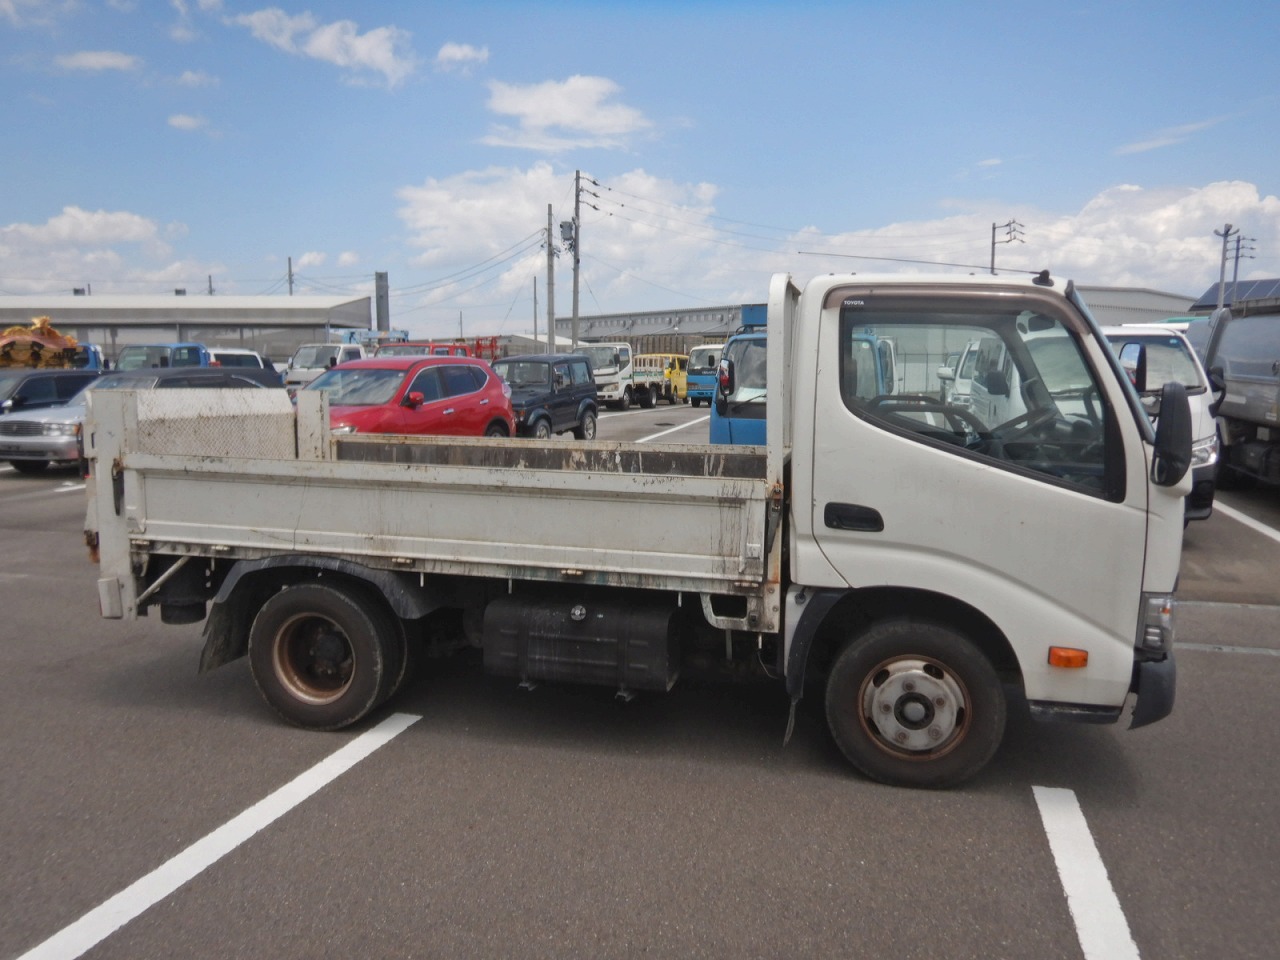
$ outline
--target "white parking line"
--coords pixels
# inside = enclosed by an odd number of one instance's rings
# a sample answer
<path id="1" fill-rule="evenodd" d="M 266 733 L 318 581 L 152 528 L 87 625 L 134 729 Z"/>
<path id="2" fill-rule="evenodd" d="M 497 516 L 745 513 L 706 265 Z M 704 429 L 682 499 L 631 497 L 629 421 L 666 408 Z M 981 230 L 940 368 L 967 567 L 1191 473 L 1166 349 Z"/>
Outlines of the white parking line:
<path id="1" fill-rule="evenodd" d="M 1223 514 L 1243 524 L 1253 530 L 1280 543 L 1280 532 L 1240 511 L 1225 505 L 1218 501 L 1214 505 L 1214 510 Z"/>
<path id="2" fill-rule="evenodd" d="M 707 422 L 710 418 L 708 415 L 676 426 L 661 432 L 640 439 L 636 442 L 646 442 L 660 438 L 698 424 Z"/>
<path id="3" fill-rule="evenodd" d="M 1033 786 L 1033 791 L 1074 923 L 1085 960 L 1139 960 L 1139 953 L 1088 826 L 1073 791 L 1067 789 Z"/>
<path id="4" fill-rule="evenodd" d="M 231 851 L 377 750 L 421 718 L 416 715 L 396 713 L 355 739 L 136 882 L 23 955 L 17 960 L 72 960 L 91 949 L 115 931 L 166 897 Z"/>

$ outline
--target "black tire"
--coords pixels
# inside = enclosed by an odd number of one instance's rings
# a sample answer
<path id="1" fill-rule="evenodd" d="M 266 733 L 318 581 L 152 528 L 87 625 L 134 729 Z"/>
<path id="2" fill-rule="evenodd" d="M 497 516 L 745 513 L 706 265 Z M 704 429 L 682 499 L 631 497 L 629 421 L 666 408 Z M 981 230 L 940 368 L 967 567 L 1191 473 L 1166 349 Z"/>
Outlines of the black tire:
<path id="1" fill-rule="evenodd" d="M 653 390 L 645 387 L 639 398 L 639 404 L 641 408 L 646 409 L 655 408 L 656 401 Z"/>
<path id="2" fill-rule="evenodd" d="M 532 426 L 530 433 L 533 438 L 541 440 L 549 440 L 552 435 L 551 425 L 549 420 L 545 418 L 539 418 Z"/>
<path id="3" fill-rule="evenodd" d="M 38 474 L 44 472 L 49 466 L 49 461 L 45 460 L 9 460 L 10 464 L 17 472 L 25 474 Z"/>
<path id="4" fill-rule="evenodd" d="M 597 426 L 597 417 L 595 412 L 588 410 L 583 413 L 580 423 L 573 430 L 573 434 L 576 439 L 585 440 L 593 440 L 596 438 Z"/>
<path id="5" fill-rule="evenodd" d="M 700 398 L 692 398 L 690 402 L 695 409 L 699 407 L 701 402 Z"/>
<path id="6" fill-rule="evenodd" d="M 624 412 L 628 411 L 632 404 L 632 393 L 630 389 L 625 389 L 620 400 L 618 401 L 617 406 L 618 409 Z"/>
<path id="7" fill-rule="evenodd" d="M 826 714 L 833 737 L 848 760 L 862 773 L 877 781 L 900 786 L 941 788 L 958 785 L 978 773 L 1000 745 L 1005 726 L 1006 702 L 1000 682 L 988 659 L 964 636 L 938 624 L 901 619 L 880 621 L 849 641 L 835 659 L 827 681 Z"/>
<path id="8" fill-rule="evenodd" d="M 508 431 L 505 425 L 498 420 L 488 426 L 485 431 L 484 436 L 490 438 L 504 438 L 508 436 Z"/>
<path id="9" fill-rule="evenodd" d="M 392 616 L 357 589 L 308 583 L 286 587 L 271 597 L 258 612 L 249 634 L 249 660 L 255 683 L 270 706 L 287 721 L 313 730 L 336 730 L 356 722 L 389 696 L 403 678 L 406 662 L 405 638 Z"/>

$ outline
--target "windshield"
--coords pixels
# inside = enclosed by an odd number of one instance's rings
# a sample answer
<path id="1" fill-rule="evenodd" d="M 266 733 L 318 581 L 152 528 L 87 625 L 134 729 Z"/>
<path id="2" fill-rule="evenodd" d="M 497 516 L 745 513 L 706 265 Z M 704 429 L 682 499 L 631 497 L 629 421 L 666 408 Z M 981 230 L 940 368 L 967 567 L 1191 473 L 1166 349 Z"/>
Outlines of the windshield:
<path id="1" fill-rule="evenodd" d="M 296 368 L 319 368 L 328 367 L 330 359 L 336 359 L 338 355 L 339 345 L 314 344 L 301 346 L 295 353 L 290 365 Z"/>
<path id="2" fill-rule="evenodd" d="M 23 370 L 24 371 L 4 372 L 0 372 L 0 402 L 9 399 L 22 381 L 29 375 L 29 371 Z"/>
<path id="3" fill-rule="evenodd" d="M 619 348 L 615 346 L 581 346 L 579 352 L 588 356 L 593 370 L 602 370 L 606 368 L 616 367 L 620 365 L 621 361 Z"/>
<path id="4" fill-rule="evenodd" d="M 1186 343 L 1181 337 L 1157 334 L 1143 335 L 1124 333 L 1120 334 L 1108 334 L 1108 339 L 1117 354 L 1123 354 L 1129 345 L 1141 345 L 1146 347 L 1147 373 L 1147 393 L 1158 393 L 1167 382 L 1180 382 L 1191 391 L 1199 391 L 1205 388 Z"/>
<path id="5" fill-rule="evenodd" d="M 406 371 L 401 369 L 361 368 L 336 368 L 326 371 L 302 389 L 309 390 L 323 390 L 328 392 L 330 406 L 369 406 L 386 404 L 391 401 L 404 379 Z"/>
<path id="6" fill-rule="evenodd" d="M 725 398 L 732 403 L 763 401 L 766 395 L 767 377 L 766 357 L 767 353 L 767 342 L 763 339 L 745 339 L 732 342 L 725 348 L 724 358 L 734 365 L 734 392 Z"/>
<path id="7" fill-rule="evenodd" d="M 380 357 L 389 356 L 406 356 L 427 355 L 430 345 L 401 343 L 403 344 L 387 344 L 381 345 L 377 348 L 376 355 Z"/>
<path id="8" fill-rule="evenodd" d="M 549 364 L 542 362 L 535 362 L 515 360 L 503 360 L 493 364 L 494 371 L 513 387 L 536 386 L 545 386 L 549 384 Z"/>
<path id="9" fill-rule="evenodd" d="M 712 371 L 717 367 L 724 345 L 709 345 L 705 346 L 695 347 L 690 351 L 688 365 L 689 371 L 708 372 Z"/>
<path id="10" fill-rule="evenodd" d="M 66 401 L 66 405 L 83 404 L 88 393 L 93 390 L 104 389 L 149 389 L 156 383 L 156 377 L 149 373 L 138 372 L 127 374 L 110 374 L 101 376 L 92 380 Z"/>
<path id="11" fill-rule="evenodd" d="M 201 366 L 201 348 L 197 346 L 133 345 L 124 347 L 121 351 L 115 369 L 123 371 L 148 368 Z"/>

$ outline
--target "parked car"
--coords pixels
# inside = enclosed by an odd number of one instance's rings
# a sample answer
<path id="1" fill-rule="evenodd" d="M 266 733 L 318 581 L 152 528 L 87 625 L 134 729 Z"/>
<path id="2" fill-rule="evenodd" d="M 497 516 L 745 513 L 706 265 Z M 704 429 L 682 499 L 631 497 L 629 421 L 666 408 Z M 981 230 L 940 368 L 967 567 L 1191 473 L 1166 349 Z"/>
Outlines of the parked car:
<path id="1" fill-rule="evenodd" d="M 384 356 L 345 362 L 318 376 L 302 389 L 328 391 L 331 431 L 340 434 L 359 433 L 472 436 L 511 436 L 515 430 L 510 389 L 486 362 L 473 357 L 421 356 Z"/>
<path id="2" fill-rule="evenodd" d="M 493 368 L 510 386 L 517 433 L 522 436 L 546 439 L 552 435 L 571 431 L 576 439 L 595 439 L 598 413 L 598 398 L 589 358 L 582 354 L 540 354 L 506 358 L 494 362 Z"/>
<path id="3" fill-rule="evenodd" d="M 42 369 L 7 368 L 0 370 L 0 413 L 7 414 L 52 406 L 65 402 L 100 375 L 99 370 Z"/>
<path id="4" fill-rule="evenodd" d="M 1136 374 L 1138 347 L 1145 348 L 1146 380 L 1141 402 L 1154 420 L 1159 416 L 1159 397 L 1165 382 L 1180 382 L 1186 387 L 1192 420 L 1192 460 L 1193 486 L 1185 501 L 1185 520 L 1205 520 L 1211 515 L 1216 492 L 1217 463 L 1220 451 L 1216 422 L 1211 409 L 1214 399 L 1204 367 L 1184 334 L 1170 325 L 1134 325 L 1103 327 L 1103 333 L 1132 379 Z"/>
<path id="5" fill-rule="evenodd" d="M 170 367 L 106 373 L 89 378 L 80 391 L 65 402 L 36 411 L 11 414 L 0 418 L 0 459 L 6 459 L 21 473 L 40 473 L 52 464 L 66 466 L 78 462 L 80 457 L 79 438 L 86 412 L 86 396 L 90 390 L 108 389 L 199 388 L 264 388 L 262 371 L 255 377 L 255 371 L 225 371 L 220 368 L 197 367 L 183 368 Z"/>

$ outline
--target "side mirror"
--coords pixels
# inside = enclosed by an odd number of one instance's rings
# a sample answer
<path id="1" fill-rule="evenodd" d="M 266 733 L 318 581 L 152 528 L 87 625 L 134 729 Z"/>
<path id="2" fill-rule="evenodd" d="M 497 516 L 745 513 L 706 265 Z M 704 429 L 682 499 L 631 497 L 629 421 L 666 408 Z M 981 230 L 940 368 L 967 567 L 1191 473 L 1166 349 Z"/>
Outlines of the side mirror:
<path id="1" fill-rule="evenodd" d="M 940 381 L 947 382 L 951 382 L 955 380 L 955 372 L 949 367 L 945 366 L 941 366 L 936 370 L 936 375 Z"/>
<path id="2" fill-rule="evenodd" d="M 1165 383 L 1161 393 L 1159 418 L 1156 425 L 1154 452 L 1150 478 L 1156 485 L 1166 487 L 1176 486 L 1190 469 L 1191 457 L 1192 431 L 1190 408 L 1185 386 L 1177 381 Z"/>
<path id="3" fill-rule="evenodd" d="M 416 409 L 422 406 L 425 400 L 424 394 L 415 391 L 408 394 L 403 401 L 402 405 L 411 409 Z"/>
<path id="4" fill-rule="evenodd" d="M 1219 409 L 1225 397 L 1226 386 L 1223 368 L 1219 366 L 1215 367 L 1207 371 L 1207 375 L 1211 391 L 1217 394 L 1208 409 L 1211 416 L 1217 417 Z"/>
<path id="5" fill-rule="evenodd" d="M 734 361 L 724 358 L 720 363 L 717 370 L 717 398 L 724 398 L 735 392 L 736 383 Z"/>
<path id="6" fill-rule="evenodd" d="M 328 367 L 331 368 L 335 367 L 338 363 L 338 358 L 335 356 L 330 356 L 328 360 Z"/>

